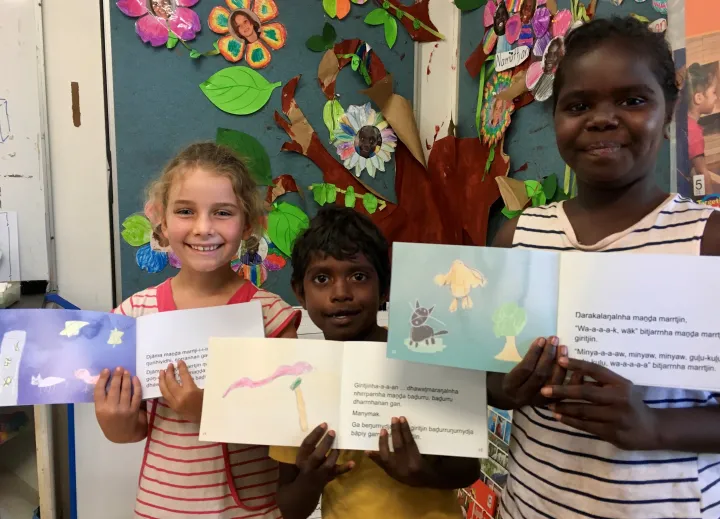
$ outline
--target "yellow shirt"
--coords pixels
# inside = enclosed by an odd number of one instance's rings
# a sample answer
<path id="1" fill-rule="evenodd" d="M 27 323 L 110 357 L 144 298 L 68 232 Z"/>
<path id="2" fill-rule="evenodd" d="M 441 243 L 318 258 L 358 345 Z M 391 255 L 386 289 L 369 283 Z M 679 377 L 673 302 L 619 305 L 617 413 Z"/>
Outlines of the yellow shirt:
<path id="1" fill-rule="evenodd" d="M 462 519 L 462 515 L 457 496 L 457 492 L 453 490 L 440 490 L 410 487 L 393 479 L 361 451 L 342 451 L 338 463 L 355 462 L 355 466 L 350 472 L 335 479 L 325 487 L 322 497 L 322 519 L 364 519 L 385 517 L 395 519 Z M 281 463 L 294 464 L 298 449 L 290 447 L 270 447 L 270 457 Z"/>

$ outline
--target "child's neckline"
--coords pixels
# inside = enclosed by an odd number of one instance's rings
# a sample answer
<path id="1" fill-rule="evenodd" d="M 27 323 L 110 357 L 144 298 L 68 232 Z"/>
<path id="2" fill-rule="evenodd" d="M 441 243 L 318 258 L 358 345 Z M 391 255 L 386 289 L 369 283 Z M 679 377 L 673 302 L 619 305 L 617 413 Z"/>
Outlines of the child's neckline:
<path id="1" fill-rule="evenodd" d="M 157 286 L 157 302 L 159 311 L 174 311 L 178 309 L 174 299 L 171 281 L 174 278 L 169 278 Z M 252 283 L 245 281 L 242 285 L 231 297 L 225 305 L 235 304 L 247 302 L 252 298 L 257 289 Z"/>
<path id="2" fill-rule="evenodd" d="M 564 201 L 559 203 L 557 213 L 558 221 L 568 240 L 575 249 L 590 252 L 603 250 L 634 231 L 639 228 L 650 226 L 654 223 L 660 213 L 667 205 L 675 200 L 677 196 L 676 194 L 670 194 L 655 208 L 633 225 L 619 232 L 612 234 L 593 244 L 583 244 L 578 241 L 574 229 L 571 224 L 564 209 Z"/>

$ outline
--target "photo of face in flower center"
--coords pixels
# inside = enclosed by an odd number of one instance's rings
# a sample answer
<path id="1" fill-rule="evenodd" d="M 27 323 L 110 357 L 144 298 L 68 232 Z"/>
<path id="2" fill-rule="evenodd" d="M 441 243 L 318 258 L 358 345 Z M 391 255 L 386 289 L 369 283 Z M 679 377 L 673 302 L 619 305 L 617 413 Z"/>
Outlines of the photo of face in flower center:
<path id="1" fill-rule="evenodd" d="M 249 43 L 254 43 L 259 39 L 261 24 L 257 16 L 251 11 L 247 9 L 240 9 L 232 12 L 230 19 L 230 31 L 236 38 L 245 40 Z"/>
<path id="2" fill-rule="evenodd" d="M 564 41 L 562 37 L 557 37 L 550 42 L 543 58 L 543 72 L 546 74 L 554 74 L 560 61 L 565 54 Z"/>
<path id="3" fill-rule="evenodd" d="M 173 4 L 173 0 L 148 0 L 148 10 L 157 17 L 168 20 L 175 10 L 175 5 Z"/>
<path id="4" fill-rule="evenodd" d="M 370 158 L 374 156 L 378 147 L 382 145 L 382 136 L 380 130 L 373 125 L 365 125 L 360 130 L 355 137 L 355 141 L 354 143 L 357 153 L 364 158 Z"/>

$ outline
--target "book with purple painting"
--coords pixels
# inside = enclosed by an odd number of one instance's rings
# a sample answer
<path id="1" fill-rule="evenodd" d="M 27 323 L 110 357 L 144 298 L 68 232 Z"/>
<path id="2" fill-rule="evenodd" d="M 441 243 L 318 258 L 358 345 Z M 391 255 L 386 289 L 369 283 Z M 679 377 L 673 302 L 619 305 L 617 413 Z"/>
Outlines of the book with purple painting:
<path id="1" fill-rule="evenodd" d="M 158 372 L 170 363 L 184 360 L 199 387 L 204 386 L 208 342 L 211 337 L 264 337 L 262 311 L 259 301 L 218 307 L 158 313 L 134 319 L 123 315 L 79 310 L 3 310 L 0 314 L 0 406 L 93 402 L 93 389 L 103 368 L 122 367 L 140 378 L 144 398 L 159 398 Z"/>

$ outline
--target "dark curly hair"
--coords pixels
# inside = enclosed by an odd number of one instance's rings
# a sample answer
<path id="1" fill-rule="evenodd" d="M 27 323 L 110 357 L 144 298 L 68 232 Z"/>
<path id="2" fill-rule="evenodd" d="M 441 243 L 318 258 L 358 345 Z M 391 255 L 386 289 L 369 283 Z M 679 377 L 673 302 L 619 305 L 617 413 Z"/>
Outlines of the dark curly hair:
<path id="1" fill-rule="evenodd" d="M 377 226 L 366 216 L 350 208 L 329 205 L 322 207 L 315 217 L 311 220 L 310 225 L 295 241 L 291 256 L 292 268 L 291 283 L 296 290 L 302 293 L 304 276 L 314 258 L 330 256 L 338 260 L 347 260 L 359 254 L 364 255 L 376 270 L 380 284 L 379 291 L 381 297 L 388 297 L 390 287 L 390 265 L 389 244 Z"/>
<path id="2" fill-rule="evenodd" d="M 663 34 L 650 31 L 647 25 L 632 17 L 612 17 L 610 18 L 597 18 L 571 31 L 565 38 L 565 54 L 557 69 L 553 86 L 553 112 L 556 107 L 559 93 L 565 81 L 565 71 L 572 62 L 598 46 L 598 44 L 611 42 L 621 44 L 626 51 L 633 54 L 639 59 L 650 63 L 651 69 L 663 91 L 667 106 L 674 106 L 678 98 L 679 90 L 676 81 L 676 72 L 671 50 Z"/>

